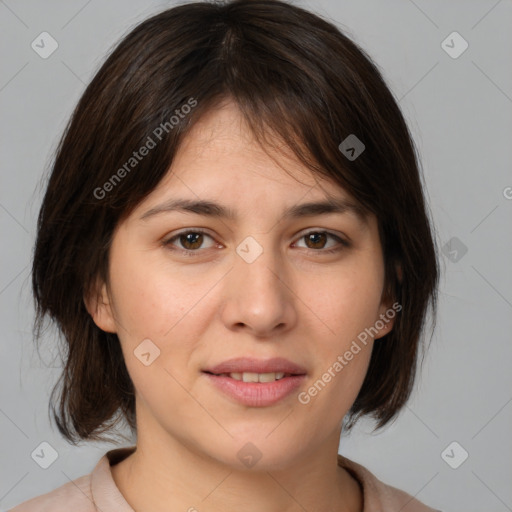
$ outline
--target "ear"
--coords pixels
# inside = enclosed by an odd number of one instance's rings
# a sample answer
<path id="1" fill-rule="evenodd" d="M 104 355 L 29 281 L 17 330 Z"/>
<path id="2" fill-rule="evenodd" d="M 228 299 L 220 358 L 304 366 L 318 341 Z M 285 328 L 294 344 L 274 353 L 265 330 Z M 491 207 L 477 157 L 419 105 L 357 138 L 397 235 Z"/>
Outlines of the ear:
<path id="1" fill-rule="evenodd" d="M 98 280 L 88 293 L 84 295 L 84 303 L 88 312 L 97 326 L 104 331 L 112 333 L 117 333 L 117 328 L 113 313 L 113 310 L 106 283 L 99 279 Z"/>
<path id="2" fill-rule="evenodd" d="M 378 333 L 374 336 L 374 340 L 381 338 L 390 332 L 393 328 L 397 310 L 398 303 L 391 304 L 391 301 L 383 301 L 380 306 L 379 310 L 379 314 L 375 322 L 374 326 Z"/>
<path id="3" fill-rule="evenodd" d="M 379 310 L 379 315 L 375 323 L 375 327 L 378 331 L 378 334 L 373 338 L 376 339 L 381 338 L 390 332 L 393 328 L 397 314 L 402 309 L 402 305 L 395 301 L 394 301 L 390 290 L 385 290 L 381 302 Z M 399 263 L 395 267 L 397 277 L 399 282 L 402 283 L 402 269 Z"/>

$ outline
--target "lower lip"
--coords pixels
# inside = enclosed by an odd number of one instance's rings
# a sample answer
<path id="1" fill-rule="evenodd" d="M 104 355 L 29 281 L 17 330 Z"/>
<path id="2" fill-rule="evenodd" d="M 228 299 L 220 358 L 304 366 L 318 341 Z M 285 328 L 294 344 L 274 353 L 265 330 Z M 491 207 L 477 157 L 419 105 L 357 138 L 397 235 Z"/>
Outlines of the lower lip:
<path id="1" fill-rule="evenodd" d="M 304 380 L 305 375 L 295 375 L 283 378 L 276 381 L 264 383 L 245 382 L 236 380 L 228 376 L 219 376 L 203 372 L 215 386 L 226 394 L 240 403 L 248 406 L 261 407 L 273 405 L 290 394 L 300 386 Z"/>

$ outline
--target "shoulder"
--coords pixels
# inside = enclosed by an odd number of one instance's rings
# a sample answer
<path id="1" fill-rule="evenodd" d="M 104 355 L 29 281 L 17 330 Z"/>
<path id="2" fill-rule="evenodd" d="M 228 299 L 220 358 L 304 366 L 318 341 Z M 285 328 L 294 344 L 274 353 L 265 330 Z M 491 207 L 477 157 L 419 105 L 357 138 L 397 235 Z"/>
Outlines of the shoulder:
<path id="1" fill-rule="evenodd" d="M 94 512 L 96 509 L 92 499 L 91 486 L 91 475 L 85 475 L 67 483 L 45 494 L 35 497 L 16 506 L 7 512 L 69 512 L 70 509 L 74 512 Z"/>
<path id="2" fill-rule="evenodd" d="M 111 467 L 125 458 L 135 451 L 136 446 L 113 449 L 109 451 L 101 457 L 90 474 L 82 476 L 59 487 L 50 492 L 28 500 L 9 510 L 8 512 L 93 512 L 101 511 L 133 512 L 118 489 L 112 476 Z"/>
<path id="3" fill-rule="evenodd" d="M 338 464 L 345 468 L 360 484 L 362 488 L 364 500 L 364 507 L 363 512 L 369 512 L 375 510 L 379 510 L 382 512 L 394 512 L 399 509 L 402 512 L 442 512 L 424 504 L 409 494 L 399 489 L 384 483 L 363 466 L 338 454 Z"/>

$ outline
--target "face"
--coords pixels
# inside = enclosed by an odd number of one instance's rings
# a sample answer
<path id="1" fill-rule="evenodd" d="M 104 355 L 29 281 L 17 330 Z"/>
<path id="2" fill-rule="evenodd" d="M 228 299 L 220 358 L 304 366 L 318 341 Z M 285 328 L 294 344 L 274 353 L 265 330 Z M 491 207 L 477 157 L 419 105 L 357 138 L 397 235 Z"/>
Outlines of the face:
<path id="1" fill-rule="evenodd" d="M 280 166 L 255 142 L 234 105 L 229 104 L 204 116 L 186 138 L 162 183 L 115 229 L 110 254 L 108 287 L 101 283 L 99 296 L 87 305 L 98 327 L 118 334 L 127 366 L 136 390 L 138 436 L 172 439 L 226 464 L 241 467 L 240 449 L 250 442 L 264 455 L 260 463 L 270 468 L 293 462 L 296 457 L 338 440 L 342 421 L 357 396 L 366 373 L 373 344 L 369 331 L 378 339 L 391 329 L 393 320 L 381 321 L 390 305 L 383 302 L 384 265 L 375 217 L 362 218 L 350 207 L 351 197 L 336 184 L 321 181 L 288 152 L 275 154 Z M 234 371 L 236 375 L 217 377 L 205 372 L 232 358 L 247 358 L 251 361 L 212 373 Z M 261 369 L 260 373 L 286 373 L 283 378 L 274 382 L 243 382 L 260 377 L 236 370 Z M 329 212 L 297 207 L 330 199 L 347 207 Z M 219 216 L 220 208 L 197 206 L 182 210 L 170 201 L 206 201 L 219 205 L 227 216 Z M 275 366 L 251 366 L 251 362 L 264 364 L 273 358 L 283 358 L 295 367 L 287 367 L 282 360 Z"/>

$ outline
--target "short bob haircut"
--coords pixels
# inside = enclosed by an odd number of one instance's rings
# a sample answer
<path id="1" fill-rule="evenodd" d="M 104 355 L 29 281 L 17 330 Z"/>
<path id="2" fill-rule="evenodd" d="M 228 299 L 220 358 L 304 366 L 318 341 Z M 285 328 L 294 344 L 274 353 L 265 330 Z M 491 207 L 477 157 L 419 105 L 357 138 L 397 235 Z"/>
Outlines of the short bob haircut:
<path id="1" fill-rule="evenodd" d="M 371 58 L 330 22 L 301 8 L 278 0 L 237 0 L 226 2 L 198 2 L 174 6 L 138 24 L 111 52 L 80 98 L 53 157 L 51 172 L 39 215 L 32 271 L 32 284 L 36 310 L 34 333 L 37 342 L 41 338 L 47 319 L 57 326 L 66 352 L 62 373 L 50 396 L 50 405 L 59 430 L 68 441 L 105 440 L 122 418 L 136 434 L 135 389 L 126 368 L 118 336 L 98 329 L 85 307 L 84 298 L 100 277 L 108 284 L 108 257 L 114 229 L 158 185 L 170 167 L 181 141 L 202 115 L 227 100 L 234 101 L 261 147 L 271 147 L 276 139 L 284 143 L 315 175 L 325 177 L 342 187 L 365 212 L 376 215 L 384 257 L 385 273 L 384 294 L 403 305 L 392 330 L 374 344 L 369 367 L 360 391 L 347 415 L 346 432 L 365 414 L 377 420 L 376 431 L 396 417 L 409 398 L 416 375 L 420 342 L 430 306 L 435 324 L 439 262 L 428 206 L 425 201 L 416 148 L 397 102 Z M 339 146 L 352 133 L 364 144 L 365 150 L 353 160 Z M 135 160 L 134 153 L 144 146 L 151 149 Z"/>

